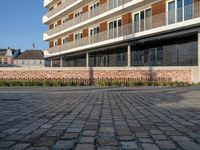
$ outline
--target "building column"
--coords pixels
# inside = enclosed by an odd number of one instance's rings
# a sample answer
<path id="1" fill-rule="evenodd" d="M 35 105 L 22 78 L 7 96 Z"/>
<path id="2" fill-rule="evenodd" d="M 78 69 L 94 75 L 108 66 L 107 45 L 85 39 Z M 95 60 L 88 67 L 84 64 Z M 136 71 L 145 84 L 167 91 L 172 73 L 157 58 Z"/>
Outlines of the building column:
<path id="1" fill-rule="evenodd" d="M 127 48 L 127 53 L 128 59 L 127 57 L 128 65 L 126 66 L 131 67 L 131 45 L 129 44 Z"/>
<path id="2" fill-rule="evenodd" d="M 63 58 L 61 56 L 60 61 L 60 67 L 63 67 Z"/>
<path id="3" fill-rule="evenodd" d="M 53 67 L 53 60 L 51 58 L 50 63 L 50 67 Z"/>
<path id="4" fill-rule="evenodd" d="M 86 67 L 89 67 L 89 53 L 87 51 L 86 56 Z"/>
<path id="5" fill-rule="evenodd" d="M 197 42 L 198 46 L 198 57 L 197 55 L 198 59 L 198 81 L 200 84 L 200 33 L 198 33 L 198 38 Z"/>

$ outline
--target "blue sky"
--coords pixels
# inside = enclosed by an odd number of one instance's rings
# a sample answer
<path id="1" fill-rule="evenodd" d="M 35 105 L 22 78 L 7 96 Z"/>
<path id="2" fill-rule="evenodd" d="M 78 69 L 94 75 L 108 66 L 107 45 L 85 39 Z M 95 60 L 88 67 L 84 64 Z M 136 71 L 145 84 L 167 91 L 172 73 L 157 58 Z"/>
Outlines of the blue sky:
<path id="1" fill-rule="evenodd" d="M 47 26 L 42 24 L 42 16 L 46 13 L 46 9 L 44 8 L 43 7 L 43 0 L 3 0 L 1 1 L 0 10 L 0 48 L 5 48 L 9 47 L 14 48 L 20 48 L 21 50 L 32 49 L 33 42 L 35 43 L 35 47 L 38 49 L 42 49 L 43 50 L 47 48 L 47 43 L 43 41 L 43 33 L 47 30 Z"/>

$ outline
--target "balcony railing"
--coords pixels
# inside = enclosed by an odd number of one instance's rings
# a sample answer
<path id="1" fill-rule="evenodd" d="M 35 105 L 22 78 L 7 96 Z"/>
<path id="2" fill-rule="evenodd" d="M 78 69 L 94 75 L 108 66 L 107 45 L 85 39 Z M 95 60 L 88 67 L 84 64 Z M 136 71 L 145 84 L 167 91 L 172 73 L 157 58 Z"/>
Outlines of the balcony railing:
<path id="1" fill-rule="evenodd" d="M 71 5 L 76 2 L 78 1 L 76 0 L 67 0 L 65 1 L 60 5 L 48 12 L 45 16 L 49 18 L 50 17 L 61 11 L 67 7 Z"/>
<path id="2" fill-rule="evenodd" d="M 110 29 L 107 31 L 101 32 L 92 36 L 87 37 L 71 42 L 69 42 L 65 44 L 51 48 L 47 49 L 50 54 L 67 50 L 80 47 L 83 46 L 101 42 L 104 41 L 117 38 L 120 37 L 125 38 L 128 36 L 126 35 L 131 35 L 135 33 L 137 33 L 164 26 L 166 26 L 177 23 L 200 17 L 200 2 L 193 3 L 195 4 L 185 6 L 184 9 L 184 15 L 183 13 L 181 18 L 180 15 L 177 15 L 179 11 L 183 8 L 180 8 L 176 10 L 174 10 L 175 18 L 172 14 L 172 12 L 168 12 L 149 17 L 139 21 L 133 21 L 132 23 L 124 25 L 120 27 L 112 29 Z"/>
<path id="3" fill-rule="evenodd" d="M 50 3 L 54 1 L 55 0 L 44 0 L 44 7 L 45 7 L 50 4 Z"/>
<path id="4" fill-rule="evenodd" d="M 133 0 L 118 0 L 118 3 L 115 5 L 110 6 L 110 4 L 109 3 L 105 3 L 101 5 L 98 6 L 100 7 L 97 7 L 91 11 L 90 9 L 88 12 L 84 13 L 78 17 L 72 19 L 68 21 L 67 21 L 61 25 L 58 26 L 52 29 L 47 32 L 47 35 L 50 36 L 54 34 L 67 29 L 72 26 L 76 25 L 87 20 L 97 16 L 106 12 L 122 5 L 131 1 Z M 53 10 L 52 11 L 52 15 L 53 13 L 54 14 Z M 50 17 L 51 15 L 51 14 L 49 15 Z M 70 0 L 72 1 L 74 0 Z"/>

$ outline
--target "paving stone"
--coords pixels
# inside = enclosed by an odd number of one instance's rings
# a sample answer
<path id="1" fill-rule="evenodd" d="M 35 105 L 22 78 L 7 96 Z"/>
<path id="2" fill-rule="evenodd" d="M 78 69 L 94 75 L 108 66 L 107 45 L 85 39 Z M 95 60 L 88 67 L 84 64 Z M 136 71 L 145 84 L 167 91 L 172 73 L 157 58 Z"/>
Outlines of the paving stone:
<path id="1" fill-rule="evenodd" d="M 139 138 L 139 142 L 144 143 L 153 143 L 152 139 L 148 138 Z"/>
<path id="2" fill-rule="evenodd" d="M 49 150 L 49 148 L 47 147 L 31 147 L 26 150 Z"/>
<path id="3" fill-rule="evenodd" d="M 13 141 L 0 141 L 0 148 L 8 148 L 15 144 L 15 142 Z"/>
<path id="4" fill-rule="evenodd" d="M 69 133 L 80 133 L 82 130 L 82 128 L 68 128 L 67 131 Z"/>
<path id="5" fill-rule="evenodd" d="M 27 148 L 31 145 L 28 143 L 19 143 L 11 147 L 11 150 L 22 150 Z"/>
<path id="6" fill-rule="evenodd" d="M 120 136 L 119 139 L 121 141 L 133 141 L 135 138 L 132 136 Z"/>
<path id="7" fill-rule="evenodd" d="M 158 145 L 152 144 L 148 144 L 144 143 L 143 145 L 142 143 L 142 147 L 145 149 L 143 150 L 161 150 L 156 146 Z"/>
<path id="8" fill-rule="evenodd" d="M 95 136 L 96 135 L 96 131 L 94 130 L 86 130 L 83 132 L 83 136 Z"/>
<path id="9" fill-rule="evenodd" d="M 55 87 L 49 88 L 37 87 L 33 88 L 29 87 L 24 88 L 20 87 L 1 88 L 0 98 L 16 98 L 16 96 L 23 100 L 19 102 L 1 102 L 0 109 L 0 150 L 14 149 L 31 149 L 36 150 L 41 149 L 75 149 L 77 143 L 80 149 L 84 147 L 94 149 L 113 150 L 117 149 L 120 150 L 124 149 L 155 150 L 159 149 L 166 150 L 170 149 L 183 150 L 199 150 L 200 138 L 200 103 L 199 99 L 200 95 L 200 87 L 194 87 L 174 88 L 168 87 L 124 87 L 120 88 L 72 87 Z"/>
<path id="10" fill-rule="evenodd" d="M 160 148 L 167 149 L 176 149 L 176 148 L 175 144 L 171 141 L 156 141 L 156 142 Z"/>
<path id="11" fill-rule="evenodd" d="M 97 150 L 118 150 L 119 148 L 118 147 L 110 146 L 98 146 Z"/>
<path id="12" fill-rule="evenodd" d="M 72 139 L 78 139 L 79 135 L 79 133 L 66 133 L 60 138 L 63 139 L 69 140 Z"/>
<path id="13" fill-rule="evenodd" d="M 187 137 L 183 136 L 172 136 L 171 138 L 175 141 L 189 141 L 191 140 Z"/>
<path id="14" fill-rule="evenodd" d="M 76 150 L 94 150 L 94 145 L 90 144 L 78 144 L 76 148 Z"/>
<path id="15" fill-rule="evenodd" d="M 69 150 L 73 148 L 76 142 L 74 141 L 69 141 L 59 140 L 61 141 L 57 141 L 56 143 L 53 147 L 54 150 L 61 150 L 62 149 Z"/>
<path id="16" fill-rule="evenodd" d="M 95 138 L 93 137 L 84 137 L 80 138 L 80 143 L 83 143 L 94 144 L 94 142 Z"/>
<path id="17" fill-rule="evenodd" d="M 137 150 L 138 148 L 138 147 L 135 141 L 131 142 L 132 141 L 128 142 L 121 142 L 122 146 L 123 149 L 128 150 Z"/>
<path id="18" fill-rule="evenodd" d="M 178 143 L 181 147 L 182 148 L 185 150 L 199 150 L 200 148 L 200 144 L 198 144 L 193 142 L 189 142 L 183 141 L 185 142 L 178 142 Z"/>

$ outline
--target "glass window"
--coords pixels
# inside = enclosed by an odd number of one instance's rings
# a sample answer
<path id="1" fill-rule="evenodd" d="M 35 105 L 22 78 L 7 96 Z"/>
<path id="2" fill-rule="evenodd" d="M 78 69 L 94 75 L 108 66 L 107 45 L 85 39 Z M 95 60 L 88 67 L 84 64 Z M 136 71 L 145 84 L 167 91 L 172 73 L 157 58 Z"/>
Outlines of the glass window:
<path id="1" fill-rule="evenodd" d="M 194 34 L 193 36 L 179 38 L 167 40 L 165 40 L 157 42 L 143 44 L 137 45 L 133 47 L 132 56 L 132 65 L 135 66 L 197 66 L 198 64 L 198 51 L 197 36 L 196 38 Z"/>
<path id="2" fill-rule="evenodd" d="M 125 47 L 121 47 L 121 48 L 112 49 L 105 51 L 94 52 L 90 54 L 90 66 L 103 67 L 120 66 L 118 67 L 123 66 L 127 66 L 127 49 Z"/>
<path id="3" fill-rule="evenodd" d="M 168 24 L 172 24 L 175 23 L 175 1 L 172 1 L 168 3 Z"/>
<path id="4" fill-rule="evenodd" d="M 145 21 L 144 18 L 144 11 L 141 11 L 140 14 L 140 31 L 144 31 L 144 25 Z"/>
<path id="5" fill-rule="evenodd" d="M 183 7 L 182 0 L 177 0 L 177 22 L 181 22 L 183 19 Z"/>
<path id="6" fill-rule="evenodd" d="M 140 13 L 134 15 L 134 30 L 135 32 L 139 32 L 140 28 L 139 30 L 139 14 Z"/>
<path id="7" fill-rule="evenodd" d="M 122 35 L 122 27 L 121 29 L 122 24 L 121 19 L 117 19 L 119 20 L 115 20 L 109 23 L 109 37 L 110 39 L 114 38 L 119 37 Z"/>
<path id="8" fill-rule="evenodd" d="M 192 6 L 193 0 L 184 0 L 184 20 L 187 20 L 192 19 L 193 15 L 193 4 Z"/>
<path id="9" fill-rule="evenodd" d="M 152 17 L 151 19 L 152 14 L 151 9 L 147 9 L 146 11 L 145 9 L 145 30 L 151 29 L 152 21 Z"/>

